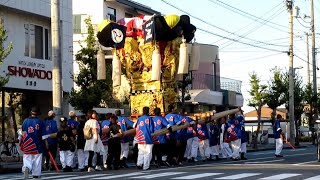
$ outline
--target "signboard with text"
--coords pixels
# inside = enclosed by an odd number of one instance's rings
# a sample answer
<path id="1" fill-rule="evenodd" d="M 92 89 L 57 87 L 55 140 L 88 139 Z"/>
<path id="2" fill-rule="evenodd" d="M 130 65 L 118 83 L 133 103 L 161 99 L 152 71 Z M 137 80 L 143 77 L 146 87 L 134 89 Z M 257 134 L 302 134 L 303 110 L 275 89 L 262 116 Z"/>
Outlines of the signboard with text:
<path id="1" fill-rule="evenodd" d="M 35 90 L 52 91 L 52 61 L 44 60 L 19 60 L 15 62 L 13 61 L 5 61 L 2 67 L 1 66 L 2 72 L 3 72 L 9 76 L 9 81 L 6 85 L 6 87 L 11 88 L 13 88 Z"/>

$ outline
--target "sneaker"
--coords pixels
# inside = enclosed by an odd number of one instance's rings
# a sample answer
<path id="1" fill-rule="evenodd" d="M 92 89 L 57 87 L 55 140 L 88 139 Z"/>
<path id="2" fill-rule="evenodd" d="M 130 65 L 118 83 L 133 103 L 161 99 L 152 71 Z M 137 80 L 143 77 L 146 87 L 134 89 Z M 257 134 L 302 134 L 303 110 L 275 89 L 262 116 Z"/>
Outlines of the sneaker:
<path id="1" fill-rule="evenodd" d="M 232 158 L 233 161 L 239 161 L 241 159 L 239 158 Z"/>
<path id="2" fill-rule="evenodd" d="M 102 171 L 102 170 L 101 166 L 96 166 L 95 169 L 97 171 Z"/>
<path id="3" fill-rule="evenodd" d="M 33 176 L 33 179 L 41 179 L 41 176 Z"/>
<path id="4" fill-rule="evenodd" d="M 90 167 L 88 168 L 88 172 L 94 172 L 95 171 L 94 168 Z"/>
<path id="5" fill-rule="evenodd" d="M 283 157 L 283 155 L 277 154 L 279 155 L 275 154 L 276 157 Z"/>
<path id="6" fill-rule="evenodd" d="M 79 172 L 84 172 L 85 171 L 84 167 L 83 169 L 79 169 Z"/>
<path id="7" fill-rule="evenodd" d="M 181 162 L 178 163 L 179 166 L 183 166 L 183 163 Z"/>
<path id="8" fill-rule="evenodd" d="M 24 171 L 24 179 L 29 179 L 29 168 L 26 167 Z"/>
<path id="9" fill-rule="evenodd" d="M 143 166 L 141 165 L 137 165 L 137 169 L 143 169 Z"/>

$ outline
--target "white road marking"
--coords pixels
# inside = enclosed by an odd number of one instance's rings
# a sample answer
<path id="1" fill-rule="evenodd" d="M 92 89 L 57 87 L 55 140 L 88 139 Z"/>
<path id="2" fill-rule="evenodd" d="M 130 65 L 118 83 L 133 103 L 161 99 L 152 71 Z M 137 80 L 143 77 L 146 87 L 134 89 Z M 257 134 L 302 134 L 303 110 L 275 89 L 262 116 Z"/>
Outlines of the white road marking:
<path id="1" fill-rule="evenodd" d="M 288 178 L 301 175 L 302 174 L 294 174 L 288 173 L 284 173 L 282 174 L 276 175 L 263 178 L 260 179 L 263 180 L 279 180 Z"/>
<path id="2" fill-rule="evenodd" d="M 276 152 L 273 150 L 271 151 L 257 152 L 249 153 L 247 154 L 254 155 L 269 154 L 273 154 Z M 287 151 L 291 152 L 289 151 L 294 151 L 294 152 L 306 150 L 307 149 L 294 149 L 296 150 L 292 149 Z"/>
<path id="3" fill-rule="evenodd" d="M 319 162 L 316 160 L 315 161 L 311 161 L 299 163 L 293 164 L 294 165 L 302 165 L 315 162 Z"/>
<path id="4" fill-rule="evenodd" d="M 135 173 L 122 174 L 118 175 L 107 176 L 103 177 L 93 178 L 90 179 L 100 180 L 111 179 L 120 178 L 132 176 L 138 175 L 142 175 L 146 173 L 139 172 L 135 172 Z"/>
<path id="5" fill-rule="evenodd" d="M 222 174 L 224 173 L 200 173 L 202 174 L 198 174 L 185 176 L 174 178 L 170 178 L 173 179 L 194 179 L 206 177 L 218 175 Z"/>
<path id="6" fill-rule="evenodd" d="M 81 178 L 81 179 L 86 178 L 92 179 L 94 177 L 106 175 L 109 175 L 107 174 L 90 174 L 92 175 L 80 176 L 65 178 L 62 179 L 64 180 L 73 180 Z"/>
<path id="7" fill-rule="evenodd" d="M 238 161 L 239 163 L 235 163 L 234 161 L 221 162 L 219 163 L 215 162 L 206 164 L 194 165 L 179 167 L 175 167 L 174 169 L 194 168 L 199 167 L 210 167 L 219 166 L 223 164 L 234 165 L 242 165 L 241 163 L 244 162 L 249 162 L 253 160 L 259 160 L 270 159 L 274 159 L 275 157 L 273 156 L 271 157 L 267 157 L 251 159 L 248 160 Z M 308 155 L 313 155 L 316 153 L 300 153 L 302 154 L 297 154 L 287 155 L 284 157 L 292 157 Z M 169 170 L 165 168 L 161 169 L 147 171 L 150 172 L 167 171 Z M 310 166 L 312 166 L 311 164 Z"/>
<path id="8" fill-rule="evenodd" d="M 143 176 L 131 177 L 134 179 L 149 179 L 161 177 L 168 176 L 176 175 L 186 173 L 184 172 L 166 172 L 168 173 L 163 173 L 148 175 Z"/>
<path id="9" fill-rule="evenodd" d="M 320 179 L 320 175 L 312 177 L 305 179 L 306 180 L 319 180 Z"/>
<path id="10" fill-rule="evenodd" d="M 239 174 L 228 176 L 217 178 L 215 179 L 232 179 L 230 180 L 234 179 L 238 179 L 250 177 L 259 175 L 262 173 L 243 173 Z"/>
<path id="11" fill-rule="evenodd" d="M 46 177 L 41 177 L 41 179 L 51 179 L 62 178 L 63 179 L 67 177 L 74 177 L 78 175 L 69 175 L 65 174 L 67 175 L 54 176 Z"/>
<path id="12" fill-rule="evenodd" d="M 275 162 L 284 161 L 284 159 L 279 159 L 277 160 L 265 161 L 251 162 L 245 162 L 245 164 L 260 164 L 264 163 Z"/>

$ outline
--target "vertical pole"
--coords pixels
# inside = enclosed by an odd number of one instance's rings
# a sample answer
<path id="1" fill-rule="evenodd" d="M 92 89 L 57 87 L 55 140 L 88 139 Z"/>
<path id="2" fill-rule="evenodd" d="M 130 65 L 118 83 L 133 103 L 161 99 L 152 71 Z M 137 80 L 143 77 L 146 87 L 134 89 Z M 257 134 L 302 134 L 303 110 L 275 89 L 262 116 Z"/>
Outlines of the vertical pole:
<path id="1" fill-rule="evenodd" d="M 2 88 L 1 94 L 2 98 L 2 109 L 1 107 L 2 113 L 2 142 L 6 141 L 5 140 L 5 90 Z"/>
<path id="2" fill-rule="evenodd" d="M 317 78 L 316 73 L 317 69 L 316 65 L 315 48 L 315 35 L 314 18 L 314 2 L 315 1 L 311 0 L 311 22 L 312 40 L 312 54 L 313 72 L 313 84 L 314 102 L 314 118 L 316 119 L 318 116 L 318 112 L 316 106 L 317 108 Z"/>
<path id="3" fill-rule="evenodd" d="M 52 59 L 53 63 L 52 78 L 52 87 L 53 109 L 55 112 L 58 119 L 62 116 L 62 82 L 61 84 L 62 77 L 61 70 L 62 66 L 61 61 L 60 38 L 60 33 L 61 35 L 59 23 L 60 25 L 60 6 L 59 4 L 60 0 L 51 0 L 51 23 L 52 45 Z"/>
<path id="4" fill-rule="evenodd" d="M 183 74 L 183 78 L 181 92 L 182 97 L 181 101 L 182 105 L 181 103 L 182 108 L 181 106 L 182 110 L 183 114 L 185 111 L 185 98 L 186 84 L 186 79 L 187 75 L 185 74 Z"/>
<path id="5" fill-rule="evenodd" d="M 287 1 L 288 5 L 289 15 L 289 25 L 290 33 L 289 31 L 290 36 L 289 41 L 289 111 L 290 129 L 290 142 L 291 144 L 295 144 L 295 131 L 294 126 L 295 122 L 294 111 L 294 84 L 293 59 L 293 14 L 292 7 L 293 9 L 293 4 L 292 0 L 291 1 Z"/>
<path id="6" fill-rule="evenodd" d="M 309 54 L 309 35 L 310 34 L 306 33 L 306 38 L 307 52 L 307 72 L 308 84 L 312 83 L 311 82 L 310 79 L 310 69 Z"/>
<path id="7" fill-rule="evenodd" d="M 312 54 L 313 72 L 313 100 L 314 100 L 313 104 L 314 110 L 314 114 L 312 126 L 312 133 L 315 134 L 315 123 L 318 117 L 317 102 L 317 81 L 316 70 L 317 72 L 315 53 L 315 36 L 314 17 L 314 0 L 311 0 L 311 22 L 312 48 Z M 319 126 L 318 124 L 318 129 L 316 139 L 317 137 L 317 149 L 318 161 L 320 161 L 320 156 L 319 137 Z"/>

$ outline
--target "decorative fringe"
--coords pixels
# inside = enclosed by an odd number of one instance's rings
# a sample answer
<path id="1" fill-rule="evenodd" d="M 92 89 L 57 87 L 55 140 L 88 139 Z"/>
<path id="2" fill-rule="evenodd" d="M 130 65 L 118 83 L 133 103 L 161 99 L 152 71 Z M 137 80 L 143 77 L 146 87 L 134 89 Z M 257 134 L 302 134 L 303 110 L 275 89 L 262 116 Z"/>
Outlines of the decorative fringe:
<path id="1" fill-rule="evenodd" d="M 116 53 L 116 51 L 114 51 L 113 54 L 112 69 L 112 73 L 113 87 L 120 86 L 121 84 L 121 62 L 119 58 Z"/>
<path id="2" fill-rule="evenodd" d="M 177 74 L 188 74 L 188 64 L 189 66 L 188 54 L 186 41 L 184 38 L 182 41 L 182 44 L 180 44 L 180 50 L 179 59 L 178 70 Z"/>
<path id="3" fill-rule="evenodd" d="M 152 68 L 151 81 L 158 81 L 160 80 L 161 64 L 161 56 L 158 48 L 157 46 L 153 52 L 152 57 Z"/>
<path id="4" fill-rule="evenodd" d="M 197 43 L 193 43 L 192 48 L 192 52 L 190 62 L 190 71 L 197 71 L 199 69 L 200 55 L 200 45 Z"/>
<path id="5" fill-rule="evenodd" d="M 106 78 L 106 68 L 105 55 L 103 51 L 104 50 L 99 49 L 97 55 L 97 80 L 105 80 Z"/>

